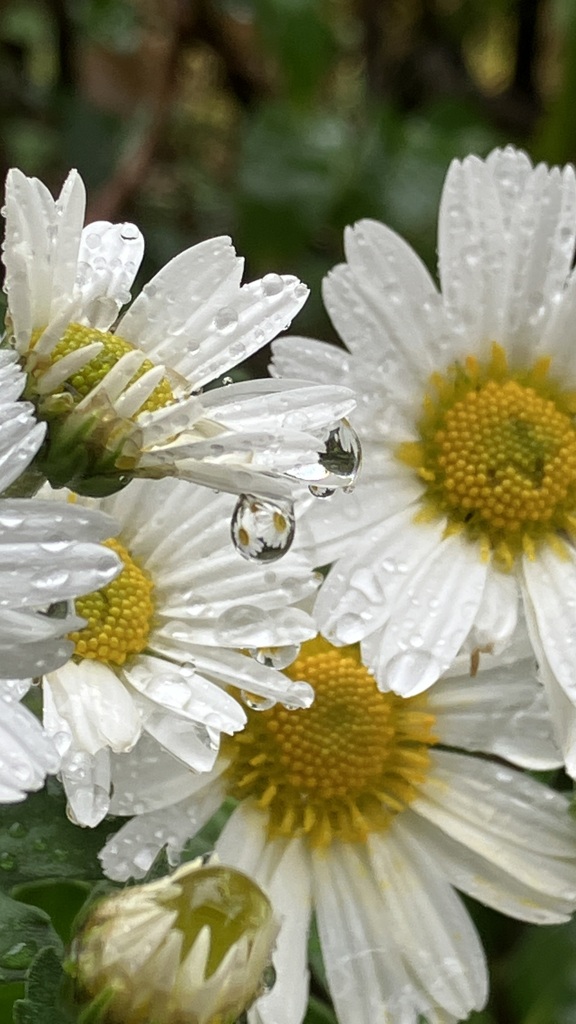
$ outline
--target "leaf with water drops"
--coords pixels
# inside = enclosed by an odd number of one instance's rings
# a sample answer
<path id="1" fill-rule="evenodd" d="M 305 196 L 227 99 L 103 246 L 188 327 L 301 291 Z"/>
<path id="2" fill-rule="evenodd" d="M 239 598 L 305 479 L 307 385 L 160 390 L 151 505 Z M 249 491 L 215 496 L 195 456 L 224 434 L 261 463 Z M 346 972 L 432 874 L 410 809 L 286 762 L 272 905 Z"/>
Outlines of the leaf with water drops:
<path id="1" fill-rule="evenodd" d="M 231 534 L 234 545 L 240 554 L 248 560 L 263 563 L 277 560 L 287 553 L 293 541 L 295 529 L 295 519 L 293 505 L 288 501 L 272 501 L 252 495 L 243 494 L 239 497 L 232 516 L 231 525 Z"/>
<path id="2" fill-rule="evenodd" d="M 81 829 L 71 823 L 66 816 L 66 801 L 61 785 L 54 779 L 50 779 L 42 792 L 31 794 L 24 803 L 3 807 L 0 819 L 0 890 L 8 891 L 17 884 L 47 878 L 90 880 L 101 878 L 102 874 L 97 854 L 115 827 L 113 823 L 104 823 L 93 829 Z"/>
<path id="3" fill-rule="evenodd" d="M 61 952 L 62 946 L 61 940 L 53 928 L 48 914 L 37 907 L 27 905 L 0 892 L 0 981 L 7 982 L 22 980 L 40 949 L 49 946 Z"/>

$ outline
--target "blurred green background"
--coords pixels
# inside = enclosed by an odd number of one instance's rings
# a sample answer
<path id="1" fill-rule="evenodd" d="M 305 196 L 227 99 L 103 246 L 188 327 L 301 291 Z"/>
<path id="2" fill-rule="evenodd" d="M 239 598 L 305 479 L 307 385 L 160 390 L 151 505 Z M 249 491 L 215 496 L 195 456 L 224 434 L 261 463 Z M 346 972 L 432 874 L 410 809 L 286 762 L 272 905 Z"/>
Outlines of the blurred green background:
<path id="1" fill-rule="evenodd" d="M 431 265 L 434 258 L 437 201 L 448 160 L 471 151 L 483 153 L 504 140 L 522 144 L 536 157 L 560 162 L 576 156 L 576 3 L 572 0 L 0 0 L 0 176 L 14 163 L 58 190 L 68 168 L 78 166 L 90 190 L 89 219 L 135 219 L 147 237 L 146 277 L 178 251 L 199 239 L 222 232 L 232 234 L 253 278 L 267 271 L 296 272 L 314 291 L 299 321 L 299 331 L 330 337 L 317 289 L 324 272 L 340 258 L 342 227 L 360 216 L 380 217 L 404 234 Z"/>
<path id="2" fill-rule="evenodd" d="M 146 236 L 147 250 L 141 278 L 149 277 L 177 252 L 203 238 L 229 232 L 246 260 L 249 279 L 270 271 L 296 273 L 312 287 L 312 296 L 296 324 L 297 332 L 333 338 L 318 292 L 322 276 L 340 257 L 343 226 L 362 216 L 380 217 L 408 238 L 432 268 L 434 264 L 437 203 L 449 159 L 509 141 L 525 146 L 534 158 L 558 162 L 576 159 L 576 0 L 0 0 L 0 176 L 13 164 L 40 177 L 56 192 L 70 166 L 79 168 L 89 187 L 88 219 L 135 220 Z M 488 1010 L 471 1018 L 476 1024 L 576 1024 L 576 926 L 530 929 L 471 904 L 490 959 L 494 990 Z M 49 799 L 42 795 L 0 815 L 0 890 L 49 912 L 54 920 L 53 945 L 66 938 L 87 884 L 97 873 L 95 850 L 103 835 L 92 835 L 90 867 L 86 867 L 86 835 L 59 818 L 66 833 L 54 838 Z M 22 993 L 26 963 L 11 967 L 0 956 L 0 1022 L 11 1020 L 11 1001 Z M 306 1024 L 330 1024 L 334 1019 L 327 1005 L 319 951 L 312 940 L 313 998 Z M 30 837 L 18 840 L 21 813 L 33 816 L 37 830 L 28 886 L 14 875 L 17 843 L 29 857 Z M 0 953 L 12 956 L 22 937 L 11 923 L 10 935 L 0 930 Z M 42 916 L 32 922 L 34 929 L 52 928 Z"/>

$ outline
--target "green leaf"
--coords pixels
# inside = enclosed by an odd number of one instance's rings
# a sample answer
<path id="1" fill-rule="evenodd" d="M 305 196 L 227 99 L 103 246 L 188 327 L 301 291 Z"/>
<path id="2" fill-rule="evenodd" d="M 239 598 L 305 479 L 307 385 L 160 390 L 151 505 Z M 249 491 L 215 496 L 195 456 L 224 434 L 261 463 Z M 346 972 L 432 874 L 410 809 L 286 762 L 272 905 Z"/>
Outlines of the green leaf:
<path id="1" fill-rule="evenodd" d="M 16 981 L 23 980 L 29 967 L 39 950 L 48 946 L 61 950 L 62 946 L 61 940 L 53 928 L 48 914 L 39 908 L 30 906 L 0 893 L 0 981 Z"/>
<path id="2" fill-rule="evenodd" d="M 312 995 L 309 1000 L 308 1009 L 304 1020 L 304 1024 L 337 1024 L 337 1019 L 331 1008 L 326 1004 Z"/>
<path id="3" fill-rule="evenodd" d="M 78 914 L 92 891 L 91 887 L 86 882 L 62 881 L 51 880 L 37 882 L 16 886 L 12 891 L 12 896 L 23 903 L 39 908 L 49 915 L 54 929 L 65 944 L 69 943 L 73 930 L 73 924 Z"/>
<path id="4" fill-rule="evenodd" d="M 15 1002 L 13 1012 L 14 1024 L 72 1024 L 74 1017 L 62 1006 L 60 998 L 64 976 L 61 961 L 52 948 L 42 949 L 31 966 L 26 987 L 26 997 Z"/>
<path id="5" fill-rule="evenodd" d="M 71 823 L 66 816 L 66 801 L 61 785 L 51 778 L 44 790 L 30 795 L 24 803 L 2 807 L 0 814 L 0 890 L 11 890 L 15 885 L 41 879 L 53 878 L 81 880 L 94 880 L 103 877 L 97 854 L 117 825 L 104 822 L 93 829 L 83 829 Z"/>
<path id="6" fill-rule="evenodd" d="M 500 987 L 506 990 L 507 998 L 515 1019 L 521 1024 L 568 1024 L 575 1021 L 576 991 L 576 974 L 574 970 L 576 955 L 576 920 L 563 925 L 527 928 L 524 936 L 503 964 L 499 975 Z"/>

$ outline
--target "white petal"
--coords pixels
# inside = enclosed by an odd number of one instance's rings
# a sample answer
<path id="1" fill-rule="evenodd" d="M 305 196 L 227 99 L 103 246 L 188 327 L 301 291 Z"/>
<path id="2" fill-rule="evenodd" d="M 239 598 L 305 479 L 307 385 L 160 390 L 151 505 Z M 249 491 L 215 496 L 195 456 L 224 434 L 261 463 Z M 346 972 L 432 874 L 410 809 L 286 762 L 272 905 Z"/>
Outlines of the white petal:
<path id="1" fill-rule="evenodd" d="M 166 845 L 167 854 L 172 863 L 177 863 L 179 855 L 187 840 L 196 834 L 218 809 L 225 796 L 219 783 L 215 782 L 213 786 L 208 786 L 198 795 L 153 813 L 137 815 L 115 833 L 99 854 L 103 870 L 107 876 L 118 881 L 126 881 L 129 877 L 140 878 L 145 875 L 157 854 Z"/>
<path id="2" fill-rule="evenodd" d="M 229 238 L 224 236 L 204 241 L 184 251 L 169 262 L 143 289 L 118 325 L 118 333 L 125 339 L 144 351 L 155 362 L 168 362 L 171 367 L 181 373 L 177 360 L 187 357 L 187 351 L 195 352 L 205 328 L 206 307 L 214 301 L 217 306 L 209 311 L 209 319 L 213 318 L 217 309 L 226 305 L 228 299 L 238 291 L 243 269 L 243 260 L 237 257 Z M 164 354 L 168 347 L 174 358 L 168 359 Z"/>
<path id="3" fill-rule="evenodd" d="M 374 220 L 362 220 L 344 231 L 344 244 L 348 265 L 355 279 L 357 287 L 357 300 L 363 303 L 376 314 L 380 330 L 380 357 L 392 351 L 410 371 L 414 380 L 426 381 L 442 353 L 442 335 L 446 333 L 437 289 L 425 265 L 407 243 L 388 227 Z"/>
<path id="4" fill-rule="evenodd" d="M 238 431 L 247 430 L 318 431 L 346 416 L 354 409 L 355 402 L 349 387 L 335 386 L 315 385 L 299 378 L 294 379 L 242 381 L 206 392 L 201 399 L 206 412 L 220 423 Z"/>
<path id="5" fill-rule="evenodd" d="M 497 865 L 522 884 L 542 895 L 541 906 L 552 918 L 560 906 L 564 912 L 567 901 L 576 903 L 576 857 L 574 853 L 575 826 L 568 813 L 568 804 L 564 797 L 513 769 L 455 753 L 432 751 L 431 755 L 433 768 L 410 807 L 468 849 Z"/>
<path id="6" fill-rule="evenodd" d="M 334 345 L 304 337 L 290 336 L 277 339 L 272 346 L 273 357 L 270 370 L 273 375 L 283 378 L 304 378 L 333 385 L 348 384 L 347 376 L 350 370 L 350 357 L 348 353 Z"/>
<path id="7" fill-rule="evenodd" d="M 504 293 L 508 250 L 502 226 L 502 213 L 498 191 L 489 170 L 483 162 L 473 155 L 462 162 L 452 161 L 446 178 L 440 204 L 438 234 L 439 268 L 443 297 L 448 313 L 461 332 L 460 347 L 469 351 L 480 343 L 486 347 L 494 340 L 501 338 L 504 318 Z"/>
<path id="8" fill-rule="evenodd" d="M 569 545 L 565 558 L 561 558 L 550 550 L 544 547 L 533 562 L 524 557 L 522 563 L 522 575 L 526 590 L 523 596 L 527 611 L 527 620 L 533 641 L 535 631 L 552 672 L 569 699 L 576 704 L 576 618 L 573 611 L 576 606 L 576 551 Z"/>
<path id="9" fill-rule="evenodd" d="M 329 573 L 319 593 L 314 612 L 319 627 L 327 638 L 341 644 L 351 643 L 364 638 L 388 620 L 398 596 L 406 584 L 407 577 L 429 553 L 439 546 L 442 527 L 417 526 L 412 523 L 413 510 L 408 508 L 388 517 L 373 527 L 353 546 L 352 553 L 339 560 Z"/>
<path id="10" fill-rule="evenodd" d="M 395 922 L 370 867 L 365 850 L 358 846 L 335 843 L 326 851 L 312 857 L 314 904 L 322 950 L 331 995 L 341 1024 L 374 1024 L 375 1020 L 396 1020 L 408 1024 L 417 1024 L 419 1013 L 428 1015 L 429 1000 L 417 981 L 408 973 L 395 938 Z"/>
<path id="11" fill-rule="evenodd" d="M 414 973 L 431 1000 L 459 1019 L 465 1019 L 472 1009 L 481 1009 L 487 998 L 487 975 L 484 954 L 476 931 L 469 916 L 455 892 L 442 874 L 442 864 L 420 847 L 408 829 L 402 827 L 403 817 L 399 816 L 391 830 L 382 836 L 375 834 L 369 837 L 367 847 L 370 861 L 394 925 L 394 937 L 409 971 Z"/>
<path id="12" fill-rule="evenodd" d="M 492 667 L 487 655 L 487 666 L 474 677 L 469 674 L 440 680 L 429 695 L 427 707 L 437 718 L 433 731 L 441 743 L 469 750 L 495 754 L 521 766 L 534 770 L 542 770 L 558 766 L 562 760 L 554 737 L 552 725 L 543 688 L 536 678 L 536 664 L 534 658 L 525 658 L 512 664 Z"/>
<path id="13" fill-rule="evenodd" d="M 132 751 L 111 756 L 114 791 L 110 805 L 110 813 L 129 816 L 158 810 L 198 794 L 207 786 L 211 786 L 226 766 L 224 759 L 220 757 L 213 772 L 195 773 L 175 758 L 149 736 L 144 733 Z"/>
<path id="14" fill-rule="evenodd" d="M 533 886 L 513 873 L 507 864 L 501 865 L 500 845 L 486 845 L 483 851 L 474 849 L 468 844 L 464 844 L 412 811 L 408 810 L 403 813 L 402 822 L 441 866 L 449 880 L 461 890 L 483 903 L 514 918 L 539 924 L 548 924 L 568 920 L 574 909 L 574 901 L 572 897 L 553 896 L 543 893 L 536 877 Z"/>
<path id="15" fill-rule="evenodd" d="M 459 536 L 450 536 L 434 547 L 422 560 L 412 573 L 407 574 L 403 588 L 395 596 L 394 606 L 386 624 L 370 648 L 370 639 L 362 649 L 368 660 L 367 665 L 374 673 L 381 688 L 393 690 L 403 696 L 412 696 L 428 688 L 448 668 L 458 652 L 473 623 L 481 601 L 488 568 L 481 560 L 477 546 L 462 540 Z"/>
<path id="16" fill-rule="evenodd" d="M 506 646 L 516 629 L 518 617 L 518 583 L 513 575 L 500 572 L 488 572 L 482 597 L 467 644 L 472 649 L 490 647 L 492 652 L 498 652 Z"/>
<path id="17" fill-rule="evenodd" d="M 65 182 L 59 199 L 55 202 L 49 192 L 37 179 L 27 178 L 18 170 L 11 170 L 8 176 L 6 188 L 6 234 L 4 260 L 7 268 L 7 285 L 10 313 L 13 320 L 15 340 L 20 351 L 24 351 L 28 346 L 32 331 L 49 323 L 59 302 L 72 293 L 76 268 L 76 261 L 84 214 L 85 190 L 81 179 L 76 171 L 72 171 Z"/>
<path id="18" fill-rule="evenodd" d="M 0 696 L 0 803 L 18 802 L 25 799 L 28 791 L 39 789 L 43 786 L 46 774 L 57 772 L 59 765 L 59 758 L 55 747 L 32 712 L 11 697 L 4 691 Z"/>
<path id="19" fill-rule="evenodd" d="M 94 827 L 99 824 L 108 812 L 110 800 L 110 768 L 109 751 L 101 748 L 94 756 L 81 751 L 71 752 L 63 757 L 60 772 L 68 802 L 68 812 L 71 820 L 83 827 Z"/>
<path id="20" fill-rule="evenodd" d="M 117 316 L 122 305 L 129 301 L 131 288 L 144 253 L 144 240 L 138 228 L 131 224 L 113 224 L 100 221 L 91 223 L 83 229 L 78 257 L 78 284 L 83 294 L 81 322 L 106 332 Z"/>
<path id="21" fill-rule="evenodd" d="M 137 741 L 141 728 L 140 718 L 129 692 L 114 671 L 99 662 L 84 660 L 78 665 L 71 661 L 46 677 L 43 686 L 51 689 L 52 699 L 59 715 L 68 723 L 74 738 L 74 746 L 93 755 L 104 746 L 110 746 L 112 750 L 119 751 L 130 749 Z"/>

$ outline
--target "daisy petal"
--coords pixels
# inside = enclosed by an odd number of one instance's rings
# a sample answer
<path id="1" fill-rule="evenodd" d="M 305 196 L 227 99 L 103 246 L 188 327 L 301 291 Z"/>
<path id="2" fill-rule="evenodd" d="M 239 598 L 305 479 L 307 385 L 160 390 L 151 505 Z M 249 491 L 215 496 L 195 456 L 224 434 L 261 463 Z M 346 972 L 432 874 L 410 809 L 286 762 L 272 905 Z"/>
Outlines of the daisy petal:
<path id="1" fill-rule="evenodd" d="M 196 834 L 218 809 L 223 799 L 222 789 L 218 783 L 203 790 L 202 795 L 181 802 L 161 811 L 138 815 L 122 826 L 106 844 L 99 855 L 104 874 L 117 881 L 127 881 L 129 877 L 140 878 L 145 875 L 160 850 L 166 845 L 168 859 L 176 865 L 179 855 L 188 838 Z"/>
<path id="2" fill-rule="evenodd" d="M 535 562 L 524 557 L 521 571 L 526 590 L 523 595 L 527 611 L 527 620 L 534 644 L 534 628 L 537 632 L 537 642 L 542 647 L 551 671 L 568 697 L 576 703 L 576 678 L 573 665 L 573 648 L 576 641 L 576 622 L 573 612 L 576 601 L 576 551 L 570 546 L 562 558 L 546 548 L 541 549 Z"/>
<path id="3" fill-rule="evenodd" d="M 555 768 L 563 762 L 553 735 L 552 723 L 547 713 L 547 702 L 543 688 L 536 678 L 536 662 L 531 656 L 507 665 L 485 668 L 472 679 L 469 674 L 441 680 L 428 696 L 428 709 L 437 716 L 435 730 L 440 743 L 469 750 L 495 754 L 523 767 L 535 770 Z"/>
<path id="4" fill-rule="evenodd" d="M 370 639 L 364 649 L 369 665 L 383 689 L 391 689 L 403 696 L 412 696 L 428 688 L 448 667 L 457 654 L 475 619 L 481 601 L 487 575 L 487 566 L 480 560 L 476 546 L 464 541 L 457 535 L 446 538 L 426 555 L 412 573 L 407 574 L 404 586 L 395 596 L 394 606 L 383 629 L 369 651 Z"/>
<path id="5" fill-rule="evenodd" d="M 460 900 L 439 869 L 440 863 L 417 844 L 409 831 L 402 828 L 400 817 L 391 831 L 382 836 L 374 835 L 368 838 L 368 853 L 375 877 L 381 888 L 391 917 L 394 921 L 394 938 L 410 971 L 414 973 L 431 1000 L 459 1019 L 466 1019 L 472 1008 L 481 1009 L 486 1000 L 488 982 L 484 954 L 476 931 Z"/>

